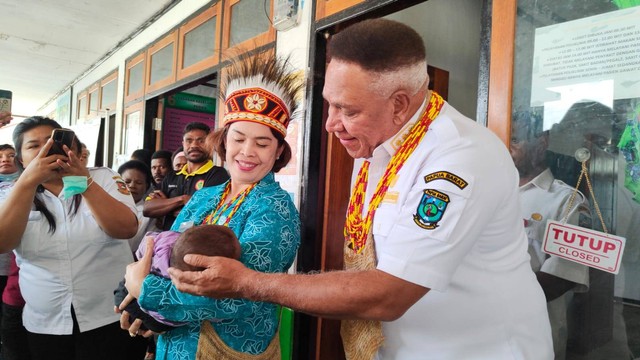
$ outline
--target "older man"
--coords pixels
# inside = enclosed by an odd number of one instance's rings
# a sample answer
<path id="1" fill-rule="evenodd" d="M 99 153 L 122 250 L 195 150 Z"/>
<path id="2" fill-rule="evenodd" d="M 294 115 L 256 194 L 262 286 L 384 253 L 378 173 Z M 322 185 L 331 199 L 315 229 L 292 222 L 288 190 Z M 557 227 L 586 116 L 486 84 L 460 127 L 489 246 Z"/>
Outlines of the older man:
<path id="1" fill-rule="evenodd" d="M 354 183 L 345 229 L 345 261 L 352 270 L 309 275 L 268 274 L 251 271 L 234 260 L 188 255 L 187 262 L 209 268 L 202 272 L 183 272 L 172 270 L 173 279 L 179 290 L 214 297 L 238 297 L 277 303 L 314 315 L 343 319 L 342 333 L 348 359 L 552 359 L 553 353 L 544 295 L 529 265 L 526 237 L 518 203 L 518 174 L 506 148 L 493 133 L 462 115 L 435 93 L 427 89 L 426 54 L 422 39 L 413 29 L 394 21 L 378 19 L 364 21 L 346 29 L 332 38 L 328 48 L 330 60 L 326 73 L 323 95 L 329 106 L 326 130 L 336 136 L 351 156 L 355 158 Z M 364 334 L 367 340 L 353 340 Z"/>

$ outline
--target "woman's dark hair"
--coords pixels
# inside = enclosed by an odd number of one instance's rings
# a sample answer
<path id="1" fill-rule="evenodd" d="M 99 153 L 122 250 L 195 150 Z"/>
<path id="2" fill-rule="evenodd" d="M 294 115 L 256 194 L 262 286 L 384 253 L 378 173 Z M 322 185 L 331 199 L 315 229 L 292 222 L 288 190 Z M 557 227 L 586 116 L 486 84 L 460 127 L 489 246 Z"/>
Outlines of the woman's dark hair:
<path id="1" fill-rule="evenodd" d="M 146 177 L 145 182 L 147 185 L 147 190 L 151 185 L 152 175 L 148 166 L 142 162 L 137 160 L 129 160 L 121 165 L 118 169 L 118 173 L 122 176 L 125 171 L 133 169 L 140 172 Z"/>
<path id="2" fill-rule="evenodd" d="M 148 166 L 150 166 L 152 153 L 149 150 L 145 149 L 137 149 L 132 153 L 130 161 L 131 160 L 136 160 L 140 161 L 144 163 Z"/>
<path id="3" fill-rule="evenodd" d="M 34 116 L 24 120 L 16 125 L 13 132 L 13 143 L 15 144 L 16 156 L 16 164 L 20 172 L 24 171 L 24 167 L 22 163 L 22 147 L 24 140 L 24 133 L 41 126 L 47 126 L 56 129 L 63 128 L 54 120 L 46 117 Z M 40 198 L 40 194 L 44 192 L 44 187 L 40 184 L 37 188 L 36 194 L 33 201 L 35 210 L 41 212 L 45 217 L 49 225 L 49 233 L 53 234 L 56 230 L 56 223 L 54 215 L 48 209 Z M 82 195 L 74 195 L 71 209 L 69 211 L 69 215 L 74 216 L 77 214 L 82 199 Z M 79 154 L 81 151 L 80 141 L 76 139 L 75 144 L 76 148 L 71 150 Z"/>
<path id="4" fill-rule="evenodd" d="M 270 127 L 271 132 L 278 142 L 278 148 L 283 147 L 283 151 L 276 160 L 271 170 L 271 171 L 276 173 L 286 166 L 291 159 L 292 155 L 291 147 L 284 138 L 281 133 L 271 128 Z M 226 141 L 228 130 L 230 125 L 227 125 L 222 128 L 210 134 L 207 140 L 208 146 L 212 149 L 224 160 L 226 157 Z"/>
<path id="5" fill-rule="evenodd" d="M 0 151 L 7 150 L 14 150 L 15 152 L 15 148 L 12 145 L 8 144 L 3 144 L 1 145 L 0 146 Z"/>

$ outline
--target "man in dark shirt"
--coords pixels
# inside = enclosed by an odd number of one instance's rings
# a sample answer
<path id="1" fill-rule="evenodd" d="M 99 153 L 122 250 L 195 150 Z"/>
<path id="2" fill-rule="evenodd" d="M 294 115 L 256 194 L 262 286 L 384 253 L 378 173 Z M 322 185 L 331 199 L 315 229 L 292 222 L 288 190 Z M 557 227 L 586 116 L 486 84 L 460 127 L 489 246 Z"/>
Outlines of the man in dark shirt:
<path id="1" fill-rule="evenodd" d="M 163 180 L 169 172 L 173 172 L 171 156 L 173 154 L 169 151 L 165 150 L 158 150 L 153 153 L 151 157 L 151 171 L 153 179 L 152 190 L 156 190 L 161 189 L 161 185 Z"/>
<path id="2" fill-rule="evenodd" d="M 229 179 L 228 173 L 221 167 L 215 166 L 205 148 L 205 142 L 210 129 L 207 125 L 199 122 L 193 122 L 186 125 L 183 134 L 183 146 L 185 155 L 188 163 L 179 171 L 175 173 L 169 172 L 162 182 L 160 189 L 151 192 L 144 205 L 143 215 L 149 217 L 164 217 L 162 230 L 170 229 L 177 215 L 183 206 L 187 203 L 194 192 L 204 187 L 218 185 Z"/>

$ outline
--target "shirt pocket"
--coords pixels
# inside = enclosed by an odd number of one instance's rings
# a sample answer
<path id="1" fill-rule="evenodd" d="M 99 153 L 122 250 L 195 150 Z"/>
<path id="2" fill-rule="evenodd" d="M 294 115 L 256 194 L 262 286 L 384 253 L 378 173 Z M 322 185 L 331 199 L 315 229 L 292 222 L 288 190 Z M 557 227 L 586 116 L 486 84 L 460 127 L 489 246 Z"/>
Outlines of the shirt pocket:
<path id="1" fill-rule="evenodd" d="M 377 209 L 375 214 L 371 231 L 373 232 L 374 238 L 385 237 L 389 236 L 394 226 L 397 222 L 400 210 L 396 206 L 392 205 L 387 205 L 383 204 Z"/>
<path id="2" fill-rule="evenodd" d="M 84 230 L 81 235 L 71 236 L 70 242 L 79 241 L 82 243 L 87 243 L 97 245 L 103 245 L 111 241 L 113 239 L 105 233 L 99 226 L 90 209 L 86 208 L 79 211 L 76 215 L 79 219 L 82 225 L 76 228 L 75 223 L 73 230 L 80 228 Z M 80 222 L 73 221 L 77 224 Z"/>
<path id="3" fill-rule="evenodd" d="M 29 258 L 42 252 L 46 252 L 48 244 L 52 241 L 52 237 L 49 231 L 49 223 L 44 215 L 39 211 L 30 211 L 26 227 L 20 242 L 20 244 L 16 250 L 25 258 Z"/>

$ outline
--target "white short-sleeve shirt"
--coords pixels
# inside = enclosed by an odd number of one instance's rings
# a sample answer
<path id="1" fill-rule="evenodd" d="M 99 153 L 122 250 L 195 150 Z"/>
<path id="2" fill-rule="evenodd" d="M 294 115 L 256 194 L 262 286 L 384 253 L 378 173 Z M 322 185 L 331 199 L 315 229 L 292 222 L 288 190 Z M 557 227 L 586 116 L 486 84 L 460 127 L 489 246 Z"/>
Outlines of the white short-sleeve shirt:
<path id="1" fill-rule="evenodd" d="M 23 313 L 23 323 L 28 332 L 57 335 L 72 335 L 73 325 L 70 306 L 73 305 L 81 333 L 118 321 L 120 316 L 114 313 L 113 292 L 124 275 L 125 268 L 133 259 L 127 240 L 114 239 L 105 234 L 99 227 L 84 199 L 75 216 L 69 215 L 73 199 L 64 200 L 45 190 L 40 196 L 46 206 L 56 219 L 57 230 L 54 234 L 49 233 L 49 225 L 42 213 L 32 210 L 20 244 L 15 250 L 17 263 L 20 268 L 19 282 L 21 291 L 26 303 Z M 99 185 L 113 197 L 125 204 L 135 213 L 135 205 L 131 196 L 118 174 L 107 168 L 91 168 L 90 173 L 95 183 Z M 0 203 L 4 203 L 7 197 L 0 194 Z"/>
<path id="2" fill-rule="evenodd" d="M 566 346 L 568 334 L 567 309 L 574 292 L 587 292 L 589 285 L 589 272 L 587 266 L 555 256 L 551 256 L 543 252 L 542 247 L 547 220 L 565 221 L 572 224 L 590 228 L 592 222 L 588 202 L 582 193 L 577 192 L 569 210 L 568 208 L 575 189 L 559 180 L 555 179 L 549 168 L 520 188 L 521 214 L 525 224 L 525 229 L 529 243 L 529 251 L 531 258 L 531 266 L 534 272 L 540 271 L 577 283 L 572 290 L 547 303 L 548 310 L 552 331 L 556 360 L 563 360 L 566 356 Z"/>
<path id="3" fill-rule="evenodd" d="M 518 175 L 507 149 L 492 132 L 464 116 L 445 103 L 439 115 L 431 125 L 424 138 L 404 165 L 375 214 L 373 229 L 379 270 L 432 290 L 397 320 L 383 323 L 385 340 L 377 359 L 552 359 L 553 353 L 544 296 L 530 267 L 526 240 L 518 202 Z M 396 136 L 377 148 L 372 156 L 366 200 L 369 200 L 382 173 L 402 136 L 417 119 L 413 118 Z M 363 160 L 357 160 L 354 169 L 355 174 Z"/>

